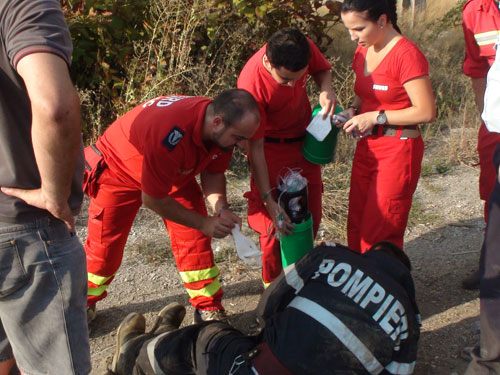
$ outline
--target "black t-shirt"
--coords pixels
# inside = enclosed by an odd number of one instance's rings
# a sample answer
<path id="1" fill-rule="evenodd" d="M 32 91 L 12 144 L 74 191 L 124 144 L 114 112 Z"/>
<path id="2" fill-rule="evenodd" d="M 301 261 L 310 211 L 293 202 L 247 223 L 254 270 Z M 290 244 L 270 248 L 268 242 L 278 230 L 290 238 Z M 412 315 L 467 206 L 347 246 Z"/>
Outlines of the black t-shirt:
<path id="1" fill-rule="evenodd" d="M 31 104 L 23 80 L 16 71 L 17 64 L 21 58 L 31 53 L 46 52 L 58 55 L 70 65 L 72 46 L 68 29 L 58 0 L 2 0 L 0 4 L 0 115 L 0 186 L 33 189 L 40 187 L 40 177 L 34 155 L 31 138 Z M 0 192 L 0 221 L 11 222 L 21 222 L 48 215 L 47 212 L 28 205 L 19 199 L 7 196 Z M 78 214 L 82 200 L 83 153 L 82 152 L 75 171 L 69 203 L 74 215 Z"/>
<path id="2" fill-rule="evenodd" d="M 416 303 L 413 281 L 407 268 L 395 258 L 379 251 L 358 254 L 342 246 L 323 246 L 313 250 L 294 265 L 286 268 L 282 274 L 262 296 L 258 309 L 266 323 L 261 338 L 267 341 L 271 349 L 280 362 L 294 374 L 321 374 L 412 373 L 415 364 L 420 327 L 420 319 Z"/>

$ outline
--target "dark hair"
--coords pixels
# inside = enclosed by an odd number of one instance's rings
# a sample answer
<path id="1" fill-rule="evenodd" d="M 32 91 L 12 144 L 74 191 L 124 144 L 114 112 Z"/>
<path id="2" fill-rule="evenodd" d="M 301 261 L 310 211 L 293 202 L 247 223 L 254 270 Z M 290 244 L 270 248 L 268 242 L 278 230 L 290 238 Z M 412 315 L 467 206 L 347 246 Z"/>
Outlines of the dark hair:
<path id="1" fill-rule="evenodd" d="M 247 111 L 253 112 L 259 122 L 260 121 L 260 117 L 258 105 L 251 93 L 243 89 L 230 89 L 224 91 L 215 98 L 211 104 L 213 114 L 222 118 L 226 126 L 230 126 L 242 118 Z"/>
<path id="2" fill-rule="evenodd" d="M 273 66 L 279 68 L 283 67 L 292 72 L 296 72 L 306 67 L 309 63 L 311 55 L 309 43 L 304 34 L 298 30 L 293 28 L 284 28 L 274 33 L 267 41 L 266 54 L 269 61 Z"/>
<path id="3" fill-rule="evenodd" d="M 366 18 L 372 22 L 376 22 L 382 14 L 386 14 L 389 20 L 397 32 L 401 33 L 401 31 L 397 24 L 397 17 L 396 0 L 344 0 L 341 9 L 341 13 L 354 12 L 366 12 L 367 17 Z"/>
<path id="4" fill-rule="evenodd" d="M 409 258 L 403 250 L 399 247 L 391 242 L 387 241 L 378 242 L 371 247 L 369 251 L 381 251 L 390 255 L 393 256 L 400 261 L 407 267 L 410 272 L 412 268 L 411 263 Z"/>

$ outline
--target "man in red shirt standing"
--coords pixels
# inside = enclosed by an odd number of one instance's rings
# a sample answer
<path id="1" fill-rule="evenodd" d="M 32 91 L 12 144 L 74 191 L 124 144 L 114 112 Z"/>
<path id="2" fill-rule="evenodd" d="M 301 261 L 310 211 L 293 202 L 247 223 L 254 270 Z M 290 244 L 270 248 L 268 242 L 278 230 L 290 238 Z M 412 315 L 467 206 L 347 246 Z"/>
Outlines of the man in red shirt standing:
<path id="1" fill-rule="evenodd" d="M 88 313 L 90 321 L 95 315 L 95 303 L 106 296 L 106 290 L 113 279 L 121 263 L 125 244 L 134 219 L 142 203 L 162 217 L 170 236 L 172 250 L 182 279 L 195 309 L 195 321 L 218 319 L 227 320 L 221 301 L 223 293 L 218 279 L 219 271 L 215 264 L 211 246 L 211 237 L 222 238 L 230 234 L 235 224 L 241 224 L 241 219 L 230 210 L 226 197 L 226 186 L 224 172 L 228 167 L 234 146 L 252 137 L 259 125 L 260 118 L 257 104 L 251 95 L 244 90 L 233 89 L 224 92 L 213 100 L 199 97 L 175 96 L 156 98 L 136 107 L 114 122 L 97 141 L 95 145 L 86 148 L 86 162 L 97 165 L 89 170 L 85 190 L 91 199 L 89 208 L 88 236 L 85 244 L 88 272 Z M 204 200 L 204 194 L 214 212 L 215 216 L 208 216 Z M 97 155 L 102 155 L 102 160 L 91 162 Z M 194 178 L 200 174 L 201 188 Z"/>
<path id="2" fill-rule="evenodd" d="M 249 160 L 252 172 L 251 191 L 245 194 L 248 199 L 248 220 L 250 227 L 260 234 L 260 247 L 263 252 L 263 280 L 266 286 L 278 276 L 282 268 L 279 242 L 276 238 L 277 233 L 288 234 L 293 226 L 277 203 L 278 196 L 276 192 L 277 180 L 283 171 L 290 169 L 299 169 L 308 182 L 308 194 L 309 210 L 312 214 L 314 236 L 317 233 L 321 218 L 321 197 L 323 189 L 320 166 L 308 162 L 302 155 L 302 146 L 307 126 L 310 121 L 312 112 L 306 89 L 307 79 L 311 75 L 321 91 L 319 101 L 326 114 L 333 114 L 336 98 L 331 85 L 331 65 L 322 55 L 316 45 L 298 30 L 290 28 L 285 28 L 273 34 L 265 45 L 251 57 L 244 67 L 238 79 L 238 86 L 251 92 L 259 105 L 261 120 L 259 129 L 249 142 Z"/>
<path id="3" fill-rule="evenodd" d="M 463 28 L 466 46 L 466 53 L 462 71 L 471 78 L 475 100 L 479 113 L 483 112 L 483 107 L 487 73 L 495 58 L 495 42 L 500 29 L 500 13 L 497 0 L 468 0 L 463 9 Z M 479 188 L 480 198 L 485 201 L 484 210 L 485 221 L 488 222 L 488 199 L 493 189 L 496 178 L 496 172 L 493 162 L 493 154 L 496 146 L 500 141 L 500 134 L 489 132 L 483 122 L 478 133 L 478 148 L 480 168 Z M 479 289 L 479 272 L 477 271 L 462 281 L 462 286 L 467 289 Z"/>

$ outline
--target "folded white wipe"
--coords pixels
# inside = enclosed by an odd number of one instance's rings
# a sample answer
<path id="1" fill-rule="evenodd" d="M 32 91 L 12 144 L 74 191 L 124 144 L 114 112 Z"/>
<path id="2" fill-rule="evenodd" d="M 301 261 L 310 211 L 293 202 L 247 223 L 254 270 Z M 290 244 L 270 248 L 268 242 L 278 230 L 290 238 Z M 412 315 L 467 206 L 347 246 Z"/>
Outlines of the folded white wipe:
<path id="1" fill-rule="evenodd" d="M 314 117 L 311 121 L 306 130 L 312 135 L 320 142 L 321 142 L 325 139 L 332 129 L 332 126 L 330 122 L 330 115 L 328 115 L 326 119 L 323 119 L 324 109 L 323 107 Z"/>
<path id="2" fill-rule="evenodd" d="M 237 251 L 238 257 L 246 263 L 250 265 L 255 265 L 262 266 L 261 256 L 262 252 L 258 249 L 256 245 L 252 239 L 242 234 L 240 230 L 239 225 L 236 224 L 232 230 L 232 234 L 234 239 L 235 245 Z"/>

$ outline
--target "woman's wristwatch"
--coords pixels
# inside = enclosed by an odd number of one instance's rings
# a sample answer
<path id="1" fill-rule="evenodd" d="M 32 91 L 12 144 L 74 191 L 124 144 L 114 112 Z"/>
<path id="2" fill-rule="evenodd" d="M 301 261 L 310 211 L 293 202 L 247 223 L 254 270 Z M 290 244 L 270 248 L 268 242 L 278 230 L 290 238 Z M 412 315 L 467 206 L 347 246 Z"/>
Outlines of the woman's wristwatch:
<path id="1" fill-rule="evenodd" d="M 383 125 L 387 124 L 388 120 L 387 121 L 387 116 L 385 112 L 385 110 L 380 110 L 378 115 L 377 116 L 377 124 L 379 125 Z"/>
<path id="2" fill-rule="evenodd" d="M 354 110 L 354 114 L 357 115 L 358 113 L 358 107 L 355 106 L 351 104 L 348 108 L 348 109 L 351 108 Z"/>

